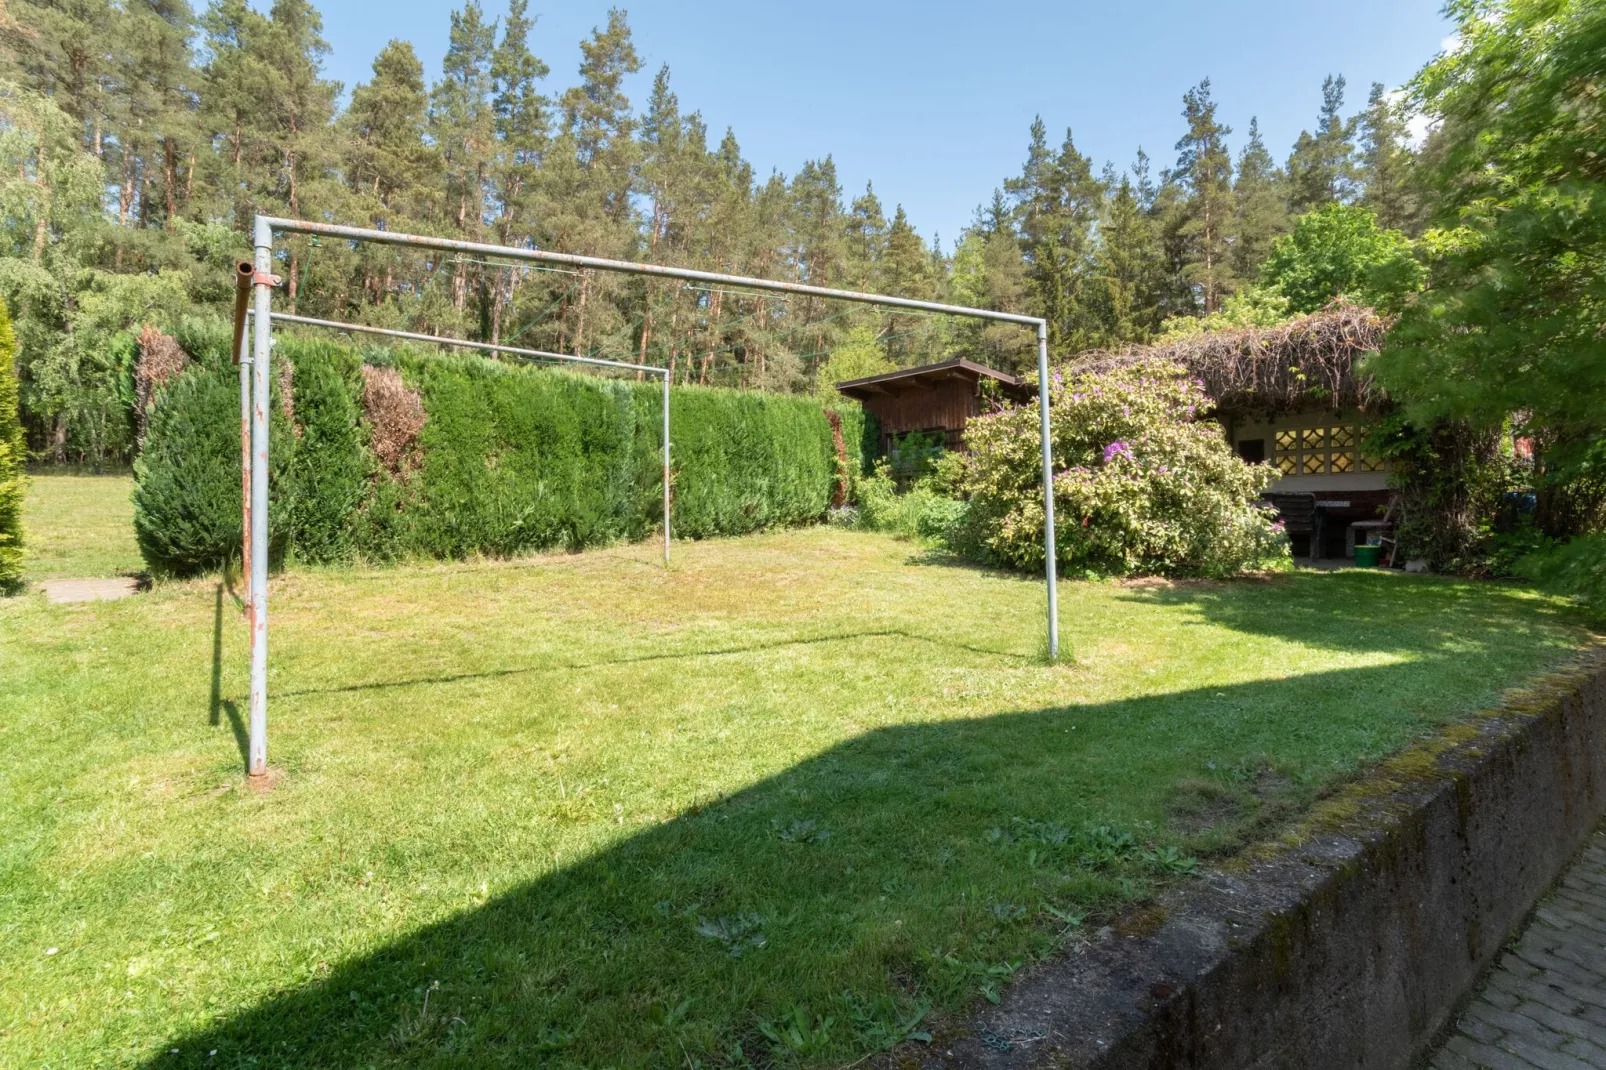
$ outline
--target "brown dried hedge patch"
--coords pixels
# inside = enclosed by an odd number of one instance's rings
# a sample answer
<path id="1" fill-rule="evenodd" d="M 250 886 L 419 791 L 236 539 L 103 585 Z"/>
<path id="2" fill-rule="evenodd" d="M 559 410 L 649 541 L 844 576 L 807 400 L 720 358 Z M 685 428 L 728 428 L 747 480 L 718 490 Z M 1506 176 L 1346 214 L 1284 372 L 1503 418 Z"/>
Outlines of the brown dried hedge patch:
<path id="1" fill-rule="evenodd" d="M 177 378 L 189 364 L 189 358 L 175 338 L 150 325 L 144 325 L 139 338 L 139 355 L 136 362 L 134 374 L 135 385 L 136 445 L 143 443 L 157 390 Z"/>
<path id="2" fill-rule="evenodd" d="M 418 437 L 427 419 L 419 392 L 407 386 L 395 368 L 364 365 L 361 370 L 363 378 L 362 408 L 369 423 L 369 447 L 386 470 L 404 481 L 421 463 Z"/>

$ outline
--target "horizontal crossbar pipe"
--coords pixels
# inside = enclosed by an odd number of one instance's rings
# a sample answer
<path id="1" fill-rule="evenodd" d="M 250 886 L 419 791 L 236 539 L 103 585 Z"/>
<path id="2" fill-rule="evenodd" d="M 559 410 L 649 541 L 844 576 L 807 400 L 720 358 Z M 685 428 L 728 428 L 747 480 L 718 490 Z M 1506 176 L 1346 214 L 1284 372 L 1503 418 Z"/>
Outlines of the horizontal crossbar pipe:
<path id="1" fill-rule="evenodd" d="M 562 264 L 568 266 L 742 287 L 753 290 L 803 295 L 895 308 L 918 310 L 1036 327 L 1047 323 L 1042 318 L 982 309 L 787 282 L 651 264 L 615 260 L 535 249 L 523 249 L 441 238 L 274 217 L 258 217 L 265 224 L 277 232 L 302 233 L 401 246 L 429 248 L 515 260 Z"/>
<path id="2" fill-rule="evenodd" d="M 274 312 L 269 315 L 272 321 L 383 336 L 453 347 L 470 348 L 546 360 L 569 362 L 667 375 L 668 368 L 650 366 L 473 341 L 368 326 L 283 313 Z"/>

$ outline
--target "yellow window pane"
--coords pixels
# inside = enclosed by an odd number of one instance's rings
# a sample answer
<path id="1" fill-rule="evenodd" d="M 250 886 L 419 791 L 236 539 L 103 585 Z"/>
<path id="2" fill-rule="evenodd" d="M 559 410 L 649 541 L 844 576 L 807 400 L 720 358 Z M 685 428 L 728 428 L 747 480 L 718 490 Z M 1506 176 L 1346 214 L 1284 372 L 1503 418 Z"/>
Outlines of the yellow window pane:
<path id="1" fill-rule="evenodd" d="M 1346 450 L 1332 453 L 1331 462 L 1331 471 L 1335 473 L 1345 473 L 1354 470 L 1355 460 L 1354 453 Z"/>
<path id="2" fill-rule="evenodd" d="M 1304 454 L 1302 469 L 1303 474 L 1322 474 L 1325 467 L 1325 459 L 1323 454 L 1317 453 Z"/>
<path id="3" fill-rule="evenodd" d="M 1356 440 L 1355 429 L 1351 427 L 1338 427 L 1330 429 L 1331 444 L 1336 447 L 1350 447 L 1354 445 Z"/>
<path id="4" fill-rule="evenodd" d="M 1298 437 L 1297 432 L 1291 431 L 1278 431 L 1276 434 L 1276 448 L 1279 450 L 1289 450 L 1297 448 L 1298 442 Z"/>
<path id="5" fill-rule="evenodd" d="M 1305 430 L 1301 433 L 1303 449 L 1320 449 L 1326 446 L 1326 429 L 1318 428 Z"/>
<path id="6" fill-rule="evenodd" d="M 1383 461 L 1379 458 L 1363 455 L 1360 460 L 1360 470 L 1364 472 L 1373 472 L 1383 470 Z"/>
<path id="7" fill-rule="evenodd" d="M 1297 469 L 1297 464 L 1295 456 L 1288 454 L 1277 455 L 1276 464 L 1279 472 L 1284 475 L 1292 475 L 1296 473 Z"/>

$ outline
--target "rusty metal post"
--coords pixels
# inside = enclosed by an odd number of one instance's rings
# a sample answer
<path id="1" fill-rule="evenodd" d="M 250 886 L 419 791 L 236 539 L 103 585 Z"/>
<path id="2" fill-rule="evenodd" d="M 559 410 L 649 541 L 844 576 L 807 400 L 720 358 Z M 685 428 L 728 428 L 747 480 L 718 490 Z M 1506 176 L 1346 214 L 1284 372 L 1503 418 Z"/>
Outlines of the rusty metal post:
<path id="1" fill-rule="evenodd" d="M 250 261 L 239 261 L 236 270 L 236 292 L 232 358 L 239 371 L 242 498 L 242 547 L 241 578 L 242 584 L 248 584 L 252 569 L 250 547 L 251 513 L 251 447 L 250 443 L 251 379 L 252 358 L 245 352 L 247 317 L 254 267 Z M 246 600 L 246 614 L 249 621 L 252 607 Z"/>
<path id="2" fill-rule="evenodd" d="M 252 383 L 249 553 L 251 564 L 249 598 L 250 609 L 251 653 L 248 729 L 248 776 L 259 777 L 267 775 L 267 598 L 270 386 L 272 230 L 264 217 L 258 216 L 255 223 L 253 357 L 251 369 Z"/>
<path id="3" fill-rule="evenodd" d="M 1045 523 L 1045 575 L 1047 591 L 1048 643 L 1050 660 L 1058 660 L 1059 642 L 1057 611 L 1057 572 L 1052 453 L 1050 431 L 1050 394 L 1047 331 L 1046 322 L 1039 322 L 1037 329 L 1039 384 L 1040 430 L 1044 493 Z"/>

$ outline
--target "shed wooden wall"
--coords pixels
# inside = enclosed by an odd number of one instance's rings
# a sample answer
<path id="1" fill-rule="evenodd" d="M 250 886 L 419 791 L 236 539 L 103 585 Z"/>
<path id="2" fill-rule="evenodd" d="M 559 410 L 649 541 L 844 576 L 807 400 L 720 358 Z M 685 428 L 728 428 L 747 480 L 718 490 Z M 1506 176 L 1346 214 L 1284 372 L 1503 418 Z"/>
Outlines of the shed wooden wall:
<path id="1" fill-rule="evenodd" d="M 874 395 L 864 400 L 864 407 L 881 421 L 883 449 L 888 435 L 920 431 L 942 430 L 946 433 L 951 445 L 956 445 L 968 419 L 981 413 L 976 380 L 958 377 L 945 380 L 929 389 L 906 389 L 896 393 Z"/>

